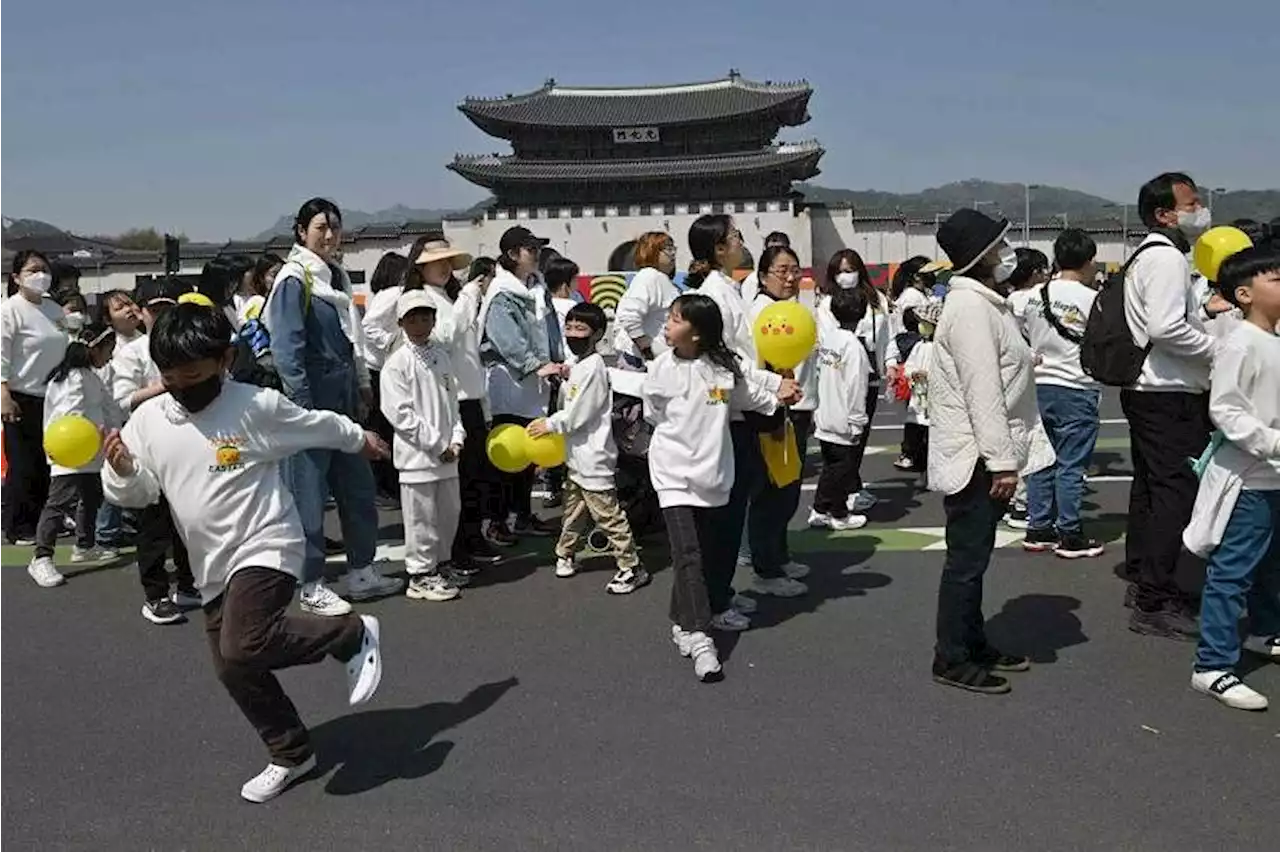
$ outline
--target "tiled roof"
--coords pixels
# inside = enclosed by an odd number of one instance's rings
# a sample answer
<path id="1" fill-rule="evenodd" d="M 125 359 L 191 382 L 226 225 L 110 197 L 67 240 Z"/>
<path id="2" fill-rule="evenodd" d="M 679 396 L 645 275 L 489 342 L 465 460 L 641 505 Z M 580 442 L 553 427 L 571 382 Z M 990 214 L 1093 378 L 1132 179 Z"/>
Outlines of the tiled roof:
<path id="1" fill-rule="evenodd" d="M 656 180 L 679 177 L 740 175 L 784 168 L 793 174 L 792 180 L 803 180 L 818 174 L 817 163 L 824 151 L 815 141 L 786 144 L 746 153 L 670 158 L 626 160 L 560 161 L 525 160 L 512 156 L 486 155 L 458 155 L 448 168 L 470 181 L 483 186 L 514 182 L 592 182 L 618 180 Z"/>
<path id="2" fill-rule="evenodd" d="M 784 123 L 795 125 L 807 120 L 807 103 L 813 91 L 806 81 L 780 83 L 747 81 L 733 71 L 728 78 L 709 82 L 677 85 L 618 88 L 590 87 L 563 87 L 550 80 L 542 88 L 525 94 L 491 99 L 467 98 L 458 108 L 478 124 L 506 124 L 569 127 L 604 127 L 659 126 L 700 122 L 785 108 L 789 110 Z"/>

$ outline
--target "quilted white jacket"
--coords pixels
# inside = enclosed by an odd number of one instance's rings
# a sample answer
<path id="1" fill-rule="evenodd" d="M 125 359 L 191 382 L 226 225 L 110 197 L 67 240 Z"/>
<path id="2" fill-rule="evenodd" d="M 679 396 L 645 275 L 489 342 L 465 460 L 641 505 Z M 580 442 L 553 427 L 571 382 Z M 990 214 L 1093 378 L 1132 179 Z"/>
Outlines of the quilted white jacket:
<path id="1" fill-rule="evenodd" d="M 965 489 L 980 458 L 992 472 L 1018 472 L 1023 476 L 1045 468 L 1057 461 L 1041 423 L 1034 384 L 1033 355 L 1012 314 L 1006 299 L 974 279 L 953 275 L 936 332 L 932 368 L 929 378 L 928 414 L 930 425 L 928 476 L 930 489 L 951 495 Z"/>

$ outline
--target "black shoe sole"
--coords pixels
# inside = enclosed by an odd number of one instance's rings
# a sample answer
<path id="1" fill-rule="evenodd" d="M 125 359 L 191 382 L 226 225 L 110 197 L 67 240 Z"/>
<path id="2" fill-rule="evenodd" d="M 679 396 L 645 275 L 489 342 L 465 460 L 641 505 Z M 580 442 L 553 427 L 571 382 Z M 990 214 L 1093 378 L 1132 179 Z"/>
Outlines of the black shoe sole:
<path id="1" fill-rule="evenodd" d="M 980 694 L 993 695 L 1007 694 L 1011 691 L 1011 687 L 1007 682 L 998 686 L 992 687 L 985 687 L 972 685 L 949 679 L 940 675 L 935 674 L 931 676 L 935 682 L 941 685 L 958 688 L 967 691 Z"/>

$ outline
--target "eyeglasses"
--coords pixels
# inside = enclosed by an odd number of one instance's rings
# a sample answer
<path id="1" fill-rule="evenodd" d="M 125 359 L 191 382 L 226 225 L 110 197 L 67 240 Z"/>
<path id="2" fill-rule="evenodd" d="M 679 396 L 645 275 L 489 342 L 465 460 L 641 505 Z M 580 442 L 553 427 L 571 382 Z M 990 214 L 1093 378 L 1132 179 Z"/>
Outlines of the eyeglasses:
<path id="1" fill-rule="evenodd" d="M 732 229 L 728 234 L 728 239 L 733 240 L 735 239 L 741 242 L 743 238 L 741 231 L 737 229 Z"/>
<path id="2" fill-rule="evenodd" d="M 767 270 L 768 273 L 783 278 L 791 278 L 798 277 L 803 273 L 799 266 L 784 266 L 782 267 L 772 267 Z"/>
<path id="3" fill-rule="evenodd" d="M 667 254 L 673 256 L 675 256 L 677 252 L 675 245 L 669 244 L 662 247 L 661 252 L 663 254 Z"/>

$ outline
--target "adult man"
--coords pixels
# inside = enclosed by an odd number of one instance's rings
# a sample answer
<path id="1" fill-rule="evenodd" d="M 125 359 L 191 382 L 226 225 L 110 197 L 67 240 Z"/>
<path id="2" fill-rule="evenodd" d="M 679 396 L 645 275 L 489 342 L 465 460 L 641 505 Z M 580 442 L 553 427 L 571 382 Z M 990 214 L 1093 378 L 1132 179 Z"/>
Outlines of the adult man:
<path id="1" fill-rule="evenodd" d="M 1188 459 L 1198 457 L 1206 447 L 1212 427 L 1208 415 L 1208 389 L 1214 339 L 1206 330 L 1204 310 L 1193 281 L 1188 259 L 1191 243 L 1210 226 L 1210 212 L 1202 206 L 1195 182 L 1185 173 L 1164 173 L 1142 186 L 1138 200 L 1139 215 L 1149 231 L 1127 273 L 1124 296 L 1125 316 L 1136 345 L 1149 348 L 1142 371 L 1134 385 L 1121 391 L 1121 402 L 1130 426 L 1134 479 L 1131 487 L 1126 544 L 1125 576 L 1135 586 L 1129 627 L 1134 632 L 1190 641 L 1198 634 L 1193 605 L 1199 589 L 1181 589 L 1175 580 L 1183 553 L 1181 535 L 1191 516 L 1198 485 Z"/>
<path id="2" fill-rule="evenodd" d="M 753 270 L 743 281 L 741 287 L 741 293 L 744 300 L 748 305 L 753 301 L 760 291 L 760 285 L 758 273 Z M 790 240 L 788 235 L 779 231 L 768 233 L 765 239 L 764 250 L 777 246 L 790 248 Z"/>

